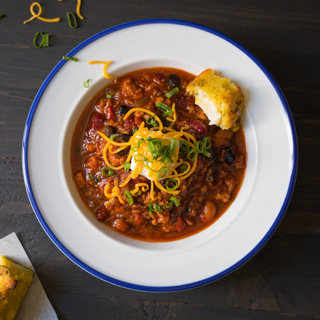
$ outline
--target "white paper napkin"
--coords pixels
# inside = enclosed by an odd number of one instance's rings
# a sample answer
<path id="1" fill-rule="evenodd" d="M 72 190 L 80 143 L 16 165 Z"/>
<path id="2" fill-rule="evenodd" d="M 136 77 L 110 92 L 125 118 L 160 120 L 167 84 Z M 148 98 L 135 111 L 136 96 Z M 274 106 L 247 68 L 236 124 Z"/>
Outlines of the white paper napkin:
<path id="1" fill-rule="evenodd" d="M 33 280 L 23 300 L 20 308 L 15 319 L 16 320 L 24 320 L 28 319 L 33 320 L 57 320 L 58 318 L 48 298 L 36 273 L 34 274 Z M 16 234 L 12 233 L 5 237 L 0 240 L 0 255 L 6 256 L 9 259 L 13 261 L 26 267 L 30 267 L 35 273 L 35 271 L 29 259 Z"/>

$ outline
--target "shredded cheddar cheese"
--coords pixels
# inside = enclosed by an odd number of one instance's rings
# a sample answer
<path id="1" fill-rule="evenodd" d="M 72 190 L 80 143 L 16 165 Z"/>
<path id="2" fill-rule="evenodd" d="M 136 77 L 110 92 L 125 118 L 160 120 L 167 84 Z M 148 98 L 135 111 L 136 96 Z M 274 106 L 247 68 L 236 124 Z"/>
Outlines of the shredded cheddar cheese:
<path id="1" fill-rule="evenodd" d="M 94 64 L 102 64 L 104 65 L 103 70 L 104 76 L 106 79 L 110 79 L 116 76 L 107 73 L 107 69 L 109 65 L 111 62 L 111 60 L 110 60 L 106 62 L 104 61 L 89 61 L 88 63 L 89 65 Z"/>
<path id="2" fill-rule="evenodd" d="M 40 4 L 37 2 L 33 2 L 30 7 L 30 11 L 32 15 L 33 16 L 29 19 L 23 22 L 23 24 L 25 24 L 37 18 L 38 19 L 42 21 L 50 23 L 59 22 L 61 20 L 60 17 L 52 19 L 50 19 L 44 18 L 40 16 L 42 12 L 42 8 Z M 36 14 L 34 11 L 34 7 L 37 6 L 38 6 L 39 12 Z"/>
<path id="3" fill-rule="evenodd" d="M 78 0 L 76 11 L 79 18 L 81 18 L 83 21 L 84 17 L 81 15 L 80 11 L 81 5 L 81 0 Z"/>
<path id="4" fill-rule="evenodd" d="M 138 130 L 133 134 L 128 142 L 120 143 L 109 138 L 100 131 L 99 134 L 106 142 L 103 152 L 103 157 L 105 162 L 108 167 L 114 170 L 119 170 L 124 168 L 124 164 L 120 166 L 116 167 L 110 164 L 107 154 L 116 154 L 130 146 L 131 148 L 125 164 L 131 162 L 131 172 L 123 183 L 119 186 L 114 186 L 111 193 L 108 193 L 110 188 L 109 183 L 105 188 L 105 194 L 108 199 L 118 197 L 119 201 L 123 201 L 119 193 L 119 187 L 121 188 L 128 184 L 131 179 L 136 179 L 139 175 L 143 175 L 150 180 L 150 197 L 151 201 L 155 201 L 154 190 L 154 185 L 160 190 L 169 194 L 176 195 L 180 193 L 179 189 L 181 182 L 189 177 L 195 170 L 197 163 L 197 154 L 196 147 L 197 141 L 194 136 L 184 130 L 190 127 L 184 127 L 179 132 L 172 128 L 177 119 L 177 115 L 175 109 L 175 104 L 172 105 L 172 118 L 167 118 L 171 123 L 169 127 L 164 127 L 159 117 L 149 110 L 141 108 L 131 108 L 122 119 L 125 120 L 137 111 L 146 113 L 154 117 L 157 121 L 159 126 L 148 129 L 143 121 Z M 195 157 L 188 158 L 192 163 L 179 158 L 181 144 L 195 150 Z M 134 189 L 130 191 L 132 196 L 137 196 L 149 190 L 149 185 L 146 183 L 137 183 Z M 156 143 L 160 143 L 162 150 L 170 150 L 170 161 L 155 155 L 157 151 L 151 150 L 157 147 Z M 185 170 L 180 173 L 176 170 L 183 165 Z M 167 182 L 170 181 L 175 185 L 172 187 L 167 186 Z M 159 182 L 163 179 L 167 179 L 165 185 Z M 151 145 L 153 141 L 156 145 Z"/>

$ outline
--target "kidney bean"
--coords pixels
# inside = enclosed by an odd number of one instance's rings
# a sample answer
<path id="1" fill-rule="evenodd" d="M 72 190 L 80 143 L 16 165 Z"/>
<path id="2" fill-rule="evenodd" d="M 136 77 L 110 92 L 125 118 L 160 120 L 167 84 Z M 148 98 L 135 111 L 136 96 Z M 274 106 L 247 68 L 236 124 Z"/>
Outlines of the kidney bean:
<path id="1" fill-rule="evenodd" d="M 126 119 L 124 123 L 124 126 L 126 130 L 130 133 L 132 133 L 133 127 L 133 121 L 131 117 L 130 117 Z"/>
<path id="2" fill-rule="evenodd" d="M 121 232 L 126 232 L 129 228 L 130 226 L 124 221 L 120 219 L 118 219 L 114 221 L 113 227 L 117 230 Z"/>
<path id="3" fill-rule="evenodd" d="M 206 126 L 200 121 L 198 120 L 192 120 L 188 123 L 190 124 L 190 128 L 197 132 L 197 133 L 202 134 L 206 132 L 207 130 Z"/>
<path id="4" fill-rule="evenodd" d="M 103 221 L 107 219 L 108 217 L 108 212 L 105 206 L 103 205 L 96 211 L 95 215 L 97 220 L 99 221 Z"/>
<path id="5" fill-rule="evenodd" d="M 216 206 L 213 202 L 209 201 L 208 200 L 205 204 L 203 213 L 200 215 L 200 219 L 205 222 L 208 221 L 212 220 L 216 214 Z"/>
<path id="6" fill-rule="evenodd" d="M 106 117 L 108 120 L 112 119 L 114 117 L 115 113 L 115 112 L 112 106 L 108 105 L 105 111 Z"/>
<path id="7" fill-rule="evenodd" d="M 192 96 L 189 97 L 184 99 L 177 99 L 176 104 L 177 107 L 180 108 L 184 109 L 189 107 L 190 106 L 194 105 L 195 101 L 195 98 Z"/>
<path id="8" fill-rule="evenodd" d="M 91 124 L 91 128 L 96 129 L 98 129 L 103 123 L 104 119 L 102 115 L 98 114 L 97 114 L 93 116 Z"/>

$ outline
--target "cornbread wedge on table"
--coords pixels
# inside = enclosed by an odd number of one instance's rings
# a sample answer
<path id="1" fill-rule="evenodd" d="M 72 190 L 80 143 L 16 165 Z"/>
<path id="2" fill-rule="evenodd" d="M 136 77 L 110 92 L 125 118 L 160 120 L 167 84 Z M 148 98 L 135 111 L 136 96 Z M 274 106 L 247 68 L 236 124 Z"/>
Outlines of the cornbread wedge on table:
<path id="1" fill-rule="evenodd" d="M 232 83 L 229 79 L 218 76 L 212 69 L 207 69 L 194 79 L 186 88 L 187 92 L 195 97 L 195 103 L 201 107 L 208 117 L 210 121 L 210 125 L 216 125 L 223 129 L 229 129 L 233 127 L 240 116 L 241 113 L 244 108 L 244 97 L 239 86 Z"/>
<path id="2" fill-rule="evenodd" d="M 33 277 L 33 271 L 27 268 L 13 262 L 3 256 L 0 256 L 0 320 L 13 320 L 15 317 L 18 311 L 22 301 L 32 281 Z"/>

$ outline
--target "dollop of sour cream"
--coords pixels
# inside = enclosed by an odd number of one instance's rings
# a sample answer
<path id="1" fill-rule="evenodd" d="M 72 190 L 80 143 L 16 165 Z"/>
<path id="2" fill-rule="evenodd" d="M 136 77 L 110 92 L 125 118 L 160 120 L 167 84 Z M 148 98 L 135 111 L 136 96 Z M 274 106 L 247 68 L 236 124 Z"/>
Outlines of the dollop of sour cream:
<path id="1" fill-rule="evenodd" d="M 131 148 L 132 155 L 131 162 L 131 169 L 133 173 L 139 165 L 139 174 L 149 179 L 150 180 L 154 180 L 157 172 L 160 169 L 161 163 L 158 162 L 152 163 L 154 160 L 151 153 L 148 148 L 146 139 L 149 137 L 163 139 L 167 140 L 169 145 L 170 145 L 172 138 L 166 136 L 166 134 L 159 131 L 151 131 L 146 128 L 142 128 L 144 129 L 138 131 L 134 136 L 132 143 L 132 147 L 137 146 L 140 139 L 143 138 L 144 142 L 140 146 L 138 150 L 133 152 Z M 174 153 L 172 156 L 173 163 L 167 163 L 169 168 L 174 166 L 178 160 L 179 152 L 180 145 L 178 139 L 177 142 Z M 146 158 L 149 160 L 148 166 L 155 171 L 151 170 L 145 166 L 144 162 L 140 162 L 135 160 L 135 155 L 139 155 L 138 158 L 141 158 L 141 155 Z M 158 177 L 158 180 L 164 179 L 165 177 L 169 175 L 169 169 L 161 173 L 161 177 Z"/>

